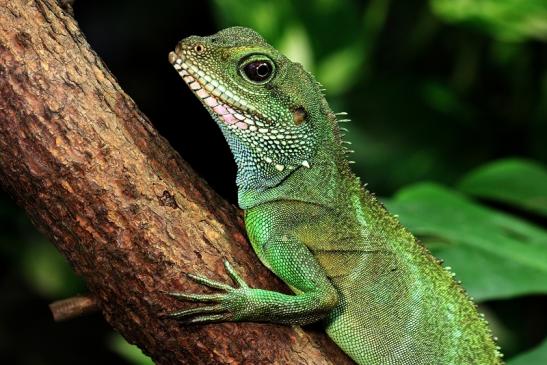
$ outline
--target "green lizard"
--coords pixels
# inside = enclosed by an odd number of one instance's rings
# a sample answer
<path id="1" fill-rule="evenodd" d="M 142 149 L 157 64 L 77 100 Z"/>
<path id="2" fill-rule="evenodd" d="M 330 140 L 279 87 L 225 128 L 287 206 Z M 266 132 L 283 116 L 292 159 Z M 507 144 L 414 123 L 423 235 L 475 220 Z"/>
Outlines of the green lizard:
<path id="1" fill-rule="evenodd" d="M 236 287 L 195 275 L 191 276 L 195 281 L 220 291 L 214 294 L 170 292 L 177 299 L 208 304 L 169 314 L 191 324 L 230 321 L 258 321 L 301 325 L 320 320 L 324 321 L 327 334 L 359 365 L 491 365 L 503 363 L 487 324 L 451 272 L 443 267 L 362 185 L 348 165 L 336 114 L 330 110 L 318 82 L 297 63 L 291 62 L 251 29 L 234 26 L 209 37 L 192 36 L 181 41 L 168 59 L 219 125 L 231 149 L 238 167 L 237 179 L 239 204 L 245 211 L 245 223 L 251 243 L 260 260 L 292 289 L 295 296 L 249 287 L 227 261 L 225 266 Z"/>

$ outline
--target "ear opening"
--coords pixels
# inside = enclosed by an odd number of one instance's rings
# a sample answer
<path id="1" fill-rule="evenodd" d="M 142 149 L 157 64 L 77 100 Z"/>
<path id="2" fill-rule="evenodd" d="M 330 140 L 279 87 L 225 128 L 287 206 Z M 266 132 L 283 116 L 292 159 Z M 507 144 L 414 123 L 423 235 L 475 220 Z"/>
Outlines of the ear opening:
<path id="1" fill-rule="evenodd" d="M 293 120 L 295 124 L 296 125 L 300 125 L 305 121 L 307 120 L 308 114 L 304 107 L 300 106 L 298 106 L 292 110 L 293 116 Z"/>

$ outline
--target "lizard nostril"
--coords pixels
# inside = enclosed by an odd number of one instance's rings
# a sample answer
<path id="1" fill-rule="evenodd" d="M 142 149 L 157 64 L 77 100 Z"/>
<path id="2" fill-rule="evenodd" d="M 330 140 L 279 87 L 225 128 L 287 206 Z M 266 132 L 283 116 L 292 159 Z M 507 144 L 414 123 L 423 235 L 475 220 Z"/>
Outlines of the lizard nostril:
<path id="1" fill-rule="evenodd" d="M 202 44 L 198 44 L 194 46 L 194 48 L 195 52 L 200 53 L 204 51 L 205 49 L 205 48 Z"/>
<path id="2" fill-rule="evenodd" d="M 175 48 L 175 53 L 180 54 L 182 50 L 182 42 L 181 42 L 177 43 L 177 44 Z"/>

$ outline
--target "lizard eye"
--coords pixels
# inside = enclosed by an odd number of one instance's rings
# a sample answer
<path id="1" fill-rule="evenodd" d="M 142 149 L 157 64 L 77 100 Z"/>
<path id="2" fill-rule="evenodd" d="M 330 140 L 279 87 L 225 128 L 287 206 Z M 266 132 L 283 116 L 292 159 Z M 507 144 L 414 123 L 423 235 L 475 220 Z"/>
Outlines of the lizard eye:
<path id="1" fill-rule="evenodd" d="M 274 68 L 273 64 L 268 60 L 255 60 L 250 62 L 243 65 L 242 70 L 246 77 L 251 81 L 258 83 L 262 83 L 270 79 L 273 74 Z"/>

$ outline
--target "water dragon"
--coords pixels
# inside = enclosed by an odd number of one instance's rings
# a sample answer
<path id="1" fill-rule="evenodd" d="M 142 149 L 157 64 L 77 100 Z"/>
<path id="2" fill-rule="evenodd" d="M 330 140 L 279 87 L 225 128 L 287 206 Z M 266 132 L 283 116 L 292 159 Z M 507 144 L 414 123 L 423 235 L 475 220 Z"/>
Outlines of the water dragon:
<path id="1" fill-rule="evenodd" d="M 191 36 L 181 41 L 169 55 L 169 60 L 221 129 L 237 163 L 238 202 L 245 213 L 245 223 L 250 241 L 261 262 L 292 289 L 293 295 L 249 287 L 228 262 L 224 265 L 236 285 L 232 286 L 197 275 L 190 275 L 194 280 L 219 291 L 212 294 L 170 292 L 177 299 L 202 303 L 196 308 L 179 310 L 170 315 L 191 324 L 230 321 L 254 321 L 301 325 L 322 320 L 327 333 L 340 348 L 360 365 L 499 365 L 504 362 L 487 325 L 472 301 L 450 272 L 367 190 L 351 170 L 341 135 L 341 117 L 331 110 L 317 81 L 297 63 L 291 61 L 270 45 L 254 30 L 234 26 L 207 37 Z"/>

